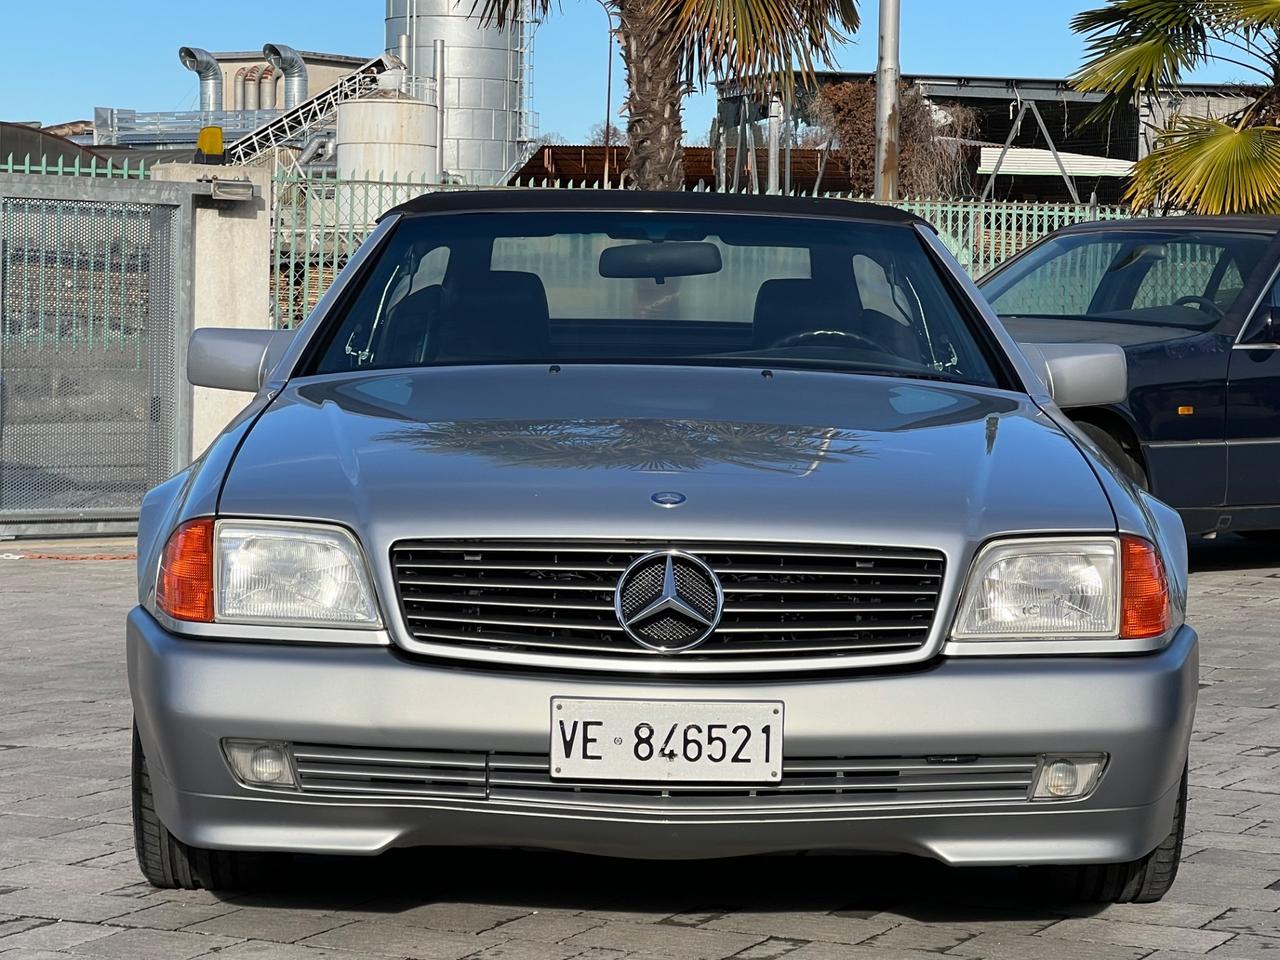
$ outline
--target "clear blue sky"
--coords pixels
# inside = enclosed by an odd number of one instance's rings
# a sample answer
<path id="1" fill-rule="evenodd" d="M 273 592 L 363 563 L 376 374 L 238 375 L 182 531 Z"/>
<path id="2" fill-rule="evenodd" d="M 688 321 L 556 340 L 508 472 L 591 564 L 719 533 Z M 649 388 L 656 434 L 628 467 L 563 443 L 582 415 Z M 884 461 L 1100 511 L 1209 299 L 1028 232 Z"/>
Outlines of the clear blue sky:
<path id="1" fill-rule="evenodd" d="M 183 0 L 131 0 L 125 3 L 84 0 L 53 1 L 0 0 L 0 120 L 37 120 L 48 123 L 91 117 L 95 105 L 152 110 L 186 110 L 196 105 L 197 80 L 177 62 L 176 49 L 185 43 L 214 50 L 258 49 L 266 42 L 281 42 L 301 49 L 372 56 L 384 46 L 384 0 L 274 0 L 220 0 L 212 6 Z M 1102 0 L 903 0 L 901 63 L 905 72 L 1064 77 L 1078 65 L 1081 45 L 1067 27 L 1072 14 Z M 561 0 L 561 5 L 538 29 L 535 44 L 535 102 L 544 132 L 555 131 L 572 142 L 582 140 L 604 114 L 605 15 L 591 0 Z M 863 28 L 838 54 L 840 68 L 870 71 L 875 63 L 877 0 L 861 0 Z M 686 128 L 695 138 L 707 131 L 714 108 L 711 96 L 692 96 L 686 105 Z M 615 113 L 622 100 L 623 78 L 620 61 L 615 60 L 613 101 Z M 1231 76 L 1205 75 L 1202 80 L 1231 80 Z"/>

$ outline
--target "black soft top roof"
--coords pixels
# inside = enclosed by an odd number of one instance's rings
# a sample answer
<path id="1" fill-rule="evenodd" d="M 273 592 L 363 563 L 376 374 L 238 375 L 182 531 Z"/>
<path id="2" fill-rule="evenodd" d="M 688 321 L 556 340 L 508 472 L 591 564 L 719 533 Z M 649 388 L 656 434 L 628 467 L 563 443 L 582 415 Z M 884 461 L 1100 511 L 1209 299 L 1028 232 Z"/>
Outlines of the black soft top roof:
<path id="1" fill-rule="evenodd" d="M 1249 231 L 1280 233 L 1280 216 L 1256 215 L 1185 215 L 1162 217 L 1138 217 L 1110 220 L 1092 220 L 1065 226 L 1054 232 L 1067 233 L 1109 231 L 1154 230 L 1159 231 L 1208 230 Z"/>
<path id="2" fill-rule="evenodd" d="M 928 223 L 911 213 L 886 205 L 837 199 L 682 191 L 639 191 L 616 189 L 511 188 L 483 190 L 451 190 L 427 193 L 396 206 L 383 215 L 476 212 L 504 210 L 612 210 L 699 212 L 741 212 L 786 215 L 801 215 L 907 224 Z"/>

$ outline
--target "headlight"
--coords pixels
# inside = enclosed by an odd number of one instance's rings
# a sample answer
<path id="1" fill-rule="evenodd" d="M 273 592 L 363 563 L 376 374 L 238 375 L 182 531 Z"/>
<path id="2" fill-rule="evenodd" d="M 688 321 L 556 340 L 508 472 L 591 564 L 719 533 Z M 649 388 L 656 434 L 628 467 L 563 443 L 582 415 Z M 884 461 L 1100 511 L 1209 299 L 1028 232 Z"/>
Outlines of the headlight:
<path id="1" fill-rule="evenodd" d="M 1159 636 L 1169 628 L 1170 618 L 1167 580 L 1158 554 L 1152 543 L 1134 536 L 1071 539 L 1009 540 L 987 544 L 974 561 L 952 635 L 955 640 L 1050 639 L 1135 639 Z"/>
<path id="2" fill-rule="evenodd" d="M 157 606 L 175 619 L 192 621 L 313 627 L 376 628 L 382 625 L 363 554 L 354 537 L 343 528 L 319 524 L 203 518 L 181 525 L 166 545 L 157 586 Z"/>
<path id="3" fill-rule="evenodd" d="M 219 521 L 215 528 L 215 620 L 222 622 L 301 624 L 377 627 L 379 619 L 360 548 L 350 533 L 340 528 L 306 524 L 263 523 L 250 521 Z"/>
<path id="4" fill-rule="evenodd" d="M 975 560 L 953 637 L 957 639 L 989 639 L 1043 637 L 1107 638 L 1117 636 L 1119 620 L 1119 572 L 1117 540 L 1107 538 L 1090 540 L 1010 541 L 988 545 Z"/>

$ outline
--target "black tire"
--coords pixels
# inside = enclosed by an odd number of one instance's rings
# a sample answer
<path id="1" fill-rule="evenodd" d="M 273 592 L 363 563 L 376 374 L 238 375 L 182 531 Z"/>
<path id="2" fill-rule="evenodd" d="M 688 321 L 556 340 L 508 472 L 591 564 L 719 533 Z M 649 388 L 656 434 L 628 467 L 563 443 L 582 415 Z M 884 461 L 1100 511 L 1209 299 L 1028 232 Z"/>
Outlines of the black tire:
<path id="1" fill-rule="evenodd" d="M 1117 438 L 1103 428 L 1091 423 L 1082 421 L 1075 424 L 1080 431 L 1090 438 L 1101 450 L 1126 476 L 1143 490 L 1150 490 L 1149 482 L 1145 471 L 1140 462 L 1128 452 Z"/>
<path id="2" fill-rule="evenodd" d="M 1176 878 L 1182 850 L 1187 799 L 1187 772 L 1183 771 L 1171 832 L 1158 847 L 1146 856 L 1129 863 L 1093 865 L 1065 868 L 1072 895 L 1082 901 L 1113 903 L 1149 903 L 1159 901 L 1168 893 Z"/>
<path id="3" fill-rule="evenodd" d="M 264 857 L 255 854 L 207 850 L 187 845 L 172 835 L 160 820 L 155 810 L 147 765 L 135 724 L 133 732 L 132 759 L 132 811 L 136 859 L 143 875 L 153 886 L 170 889 L 244 889 L 260 876 Z"/>

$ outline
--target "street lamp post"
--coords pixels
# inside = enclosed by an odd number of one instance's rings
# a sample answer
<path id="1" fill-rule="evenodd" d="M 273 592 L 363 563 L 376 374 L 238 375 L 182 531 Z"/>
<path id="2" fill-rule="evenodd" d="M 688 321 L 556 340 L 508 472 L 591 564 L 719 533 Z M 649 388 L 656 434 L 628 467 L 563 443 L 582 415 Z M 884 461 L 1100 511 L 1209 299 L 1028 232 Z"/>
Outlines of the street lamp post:
<path id="1" fill-rule="evenodd" d="M 611 116 L 612 62 L 613 53 L 612 48 L 614 30 L 613 17 L 613 11 L 605 0 L 597 0 L 606 14 L 608 23 L 607 36 L 607 51 L 606 106 L 603 129 L 604 158 L 602 184 L 604 188 L 609 188 L 610 160 Z"/>
<path id="2" fill-rule="evenodd" d="M 892 202 L 898 200 L 898 148 L 899 104 L 898 87 L 900 75 L 899 57 L 900 0 L 879 0 L 879 39 L 876 84 L 876 140 L 874 194 L 876 200 Z"/>

